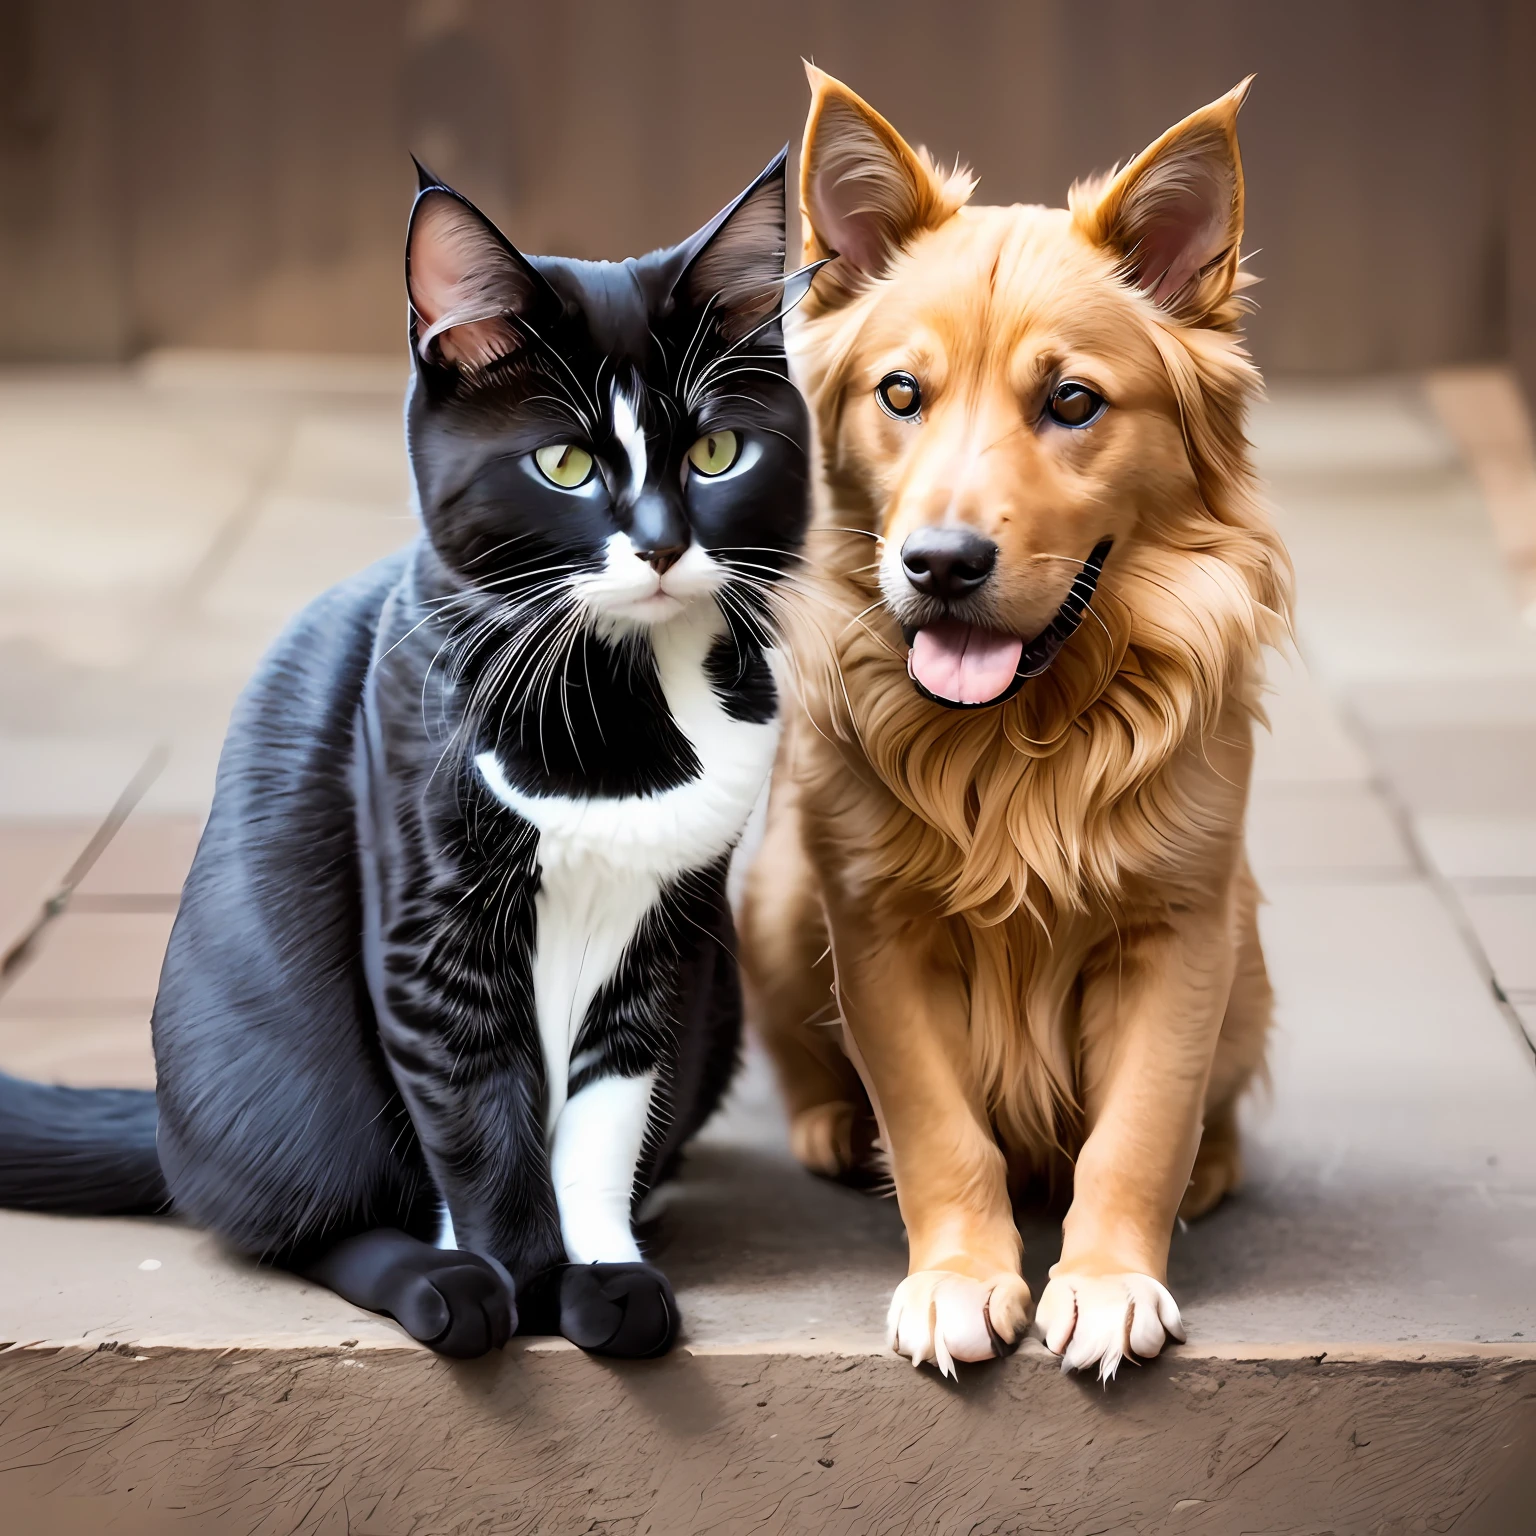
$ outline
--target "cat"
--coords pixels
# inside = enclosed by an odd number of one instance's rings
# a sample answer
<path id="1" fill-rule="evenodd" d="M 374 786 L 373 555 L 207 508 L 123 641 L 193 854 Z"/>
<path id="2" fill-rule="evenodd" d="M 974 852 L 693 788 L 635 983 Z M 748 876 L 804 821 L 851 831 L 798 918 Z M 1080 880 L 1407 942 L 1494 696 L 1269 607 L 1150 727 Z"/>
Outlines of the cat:
<path id="1" fill-rule="evenodd" d="M 172 1209 L 245 1253 L 290 1268 L 397 1322 L 441 1354 L 472 1358 L 523 1332 L 559 1332 L 593 1352 L 642 1357 L 668 1349 L 678 1329 L 676 1298 L 635 1242 L 631 1213 L 719 1102 L 738 1058 L 741 1008 L 725 879 L 732 852 L 771 770 L 778 735 L 772 604 L 808 524 L 808 417 L 785 364 L 781 317 L 809 285 L 811 269 L 786 277 L 783 152 L 724 211 L 681 245 L 615 264 L 523 255 L 470 202 L 421 167 L 405 253 L 412 361 L 404 428 L 422 531 L 414 544 L 318 598 L 277 641 L 233 711 L 209 819 L 183 892 L 153 1013 L 156 1091 L 68 1089 L 0 1078 L 0 1204 L 104 1214 Z"/>

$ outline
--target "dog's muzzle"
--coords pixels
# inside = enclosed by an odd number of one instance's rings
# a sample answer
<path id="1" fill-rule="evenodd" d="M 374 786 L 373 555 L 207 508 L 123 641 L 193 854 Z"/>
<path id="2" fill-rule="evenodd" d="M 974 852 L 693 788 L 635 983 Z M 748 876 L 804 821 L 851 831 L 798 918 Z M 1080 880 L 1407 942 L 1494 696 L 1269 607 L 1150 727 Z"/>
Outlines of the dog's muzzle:
<path id="1" fill-rule="evenodd" d="M 1030 641 L 1023 643 L 1011 680 L 1003 689 L 990 697 L 974 700 L 945 697 L 925 686 L 913 666 L 913 655 L 921 629 L 916 626 L 903 626 L 903 635 L 909 647 L 908 670 L 914 686 L 923 696 L 947 708 L 974 709 L 993 707 L 1015 696 L 1026 681 L 1042 674 L 1050 667 L 1065 644 L 1077 630 L 1087 613 L 1112 542 L 1106 539 L 1096 546 L 1075 577 L 1065 599 L 1048 625 Z"/>

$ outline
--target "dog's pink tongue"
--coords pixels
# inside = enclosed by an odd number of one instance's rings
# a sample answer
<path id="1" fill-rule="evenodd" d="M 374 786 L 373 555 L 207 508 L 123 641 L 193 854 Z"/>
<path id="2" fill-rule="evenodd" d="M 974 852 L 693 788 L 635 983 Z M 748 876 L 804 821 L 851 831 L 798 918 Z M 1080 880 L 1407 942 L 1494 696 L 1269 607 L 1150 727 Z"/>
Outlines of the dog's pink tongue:
<path id="1" fill-rule="evenodd" d="M 976 704 L 988 703 L 1004 692 L 1013 681 L 1023 649 L 1022 639 L 951 620 L 944 620 L 917 631 L 909 658 L 910 674 L 932 695 L 955 703 Z"/>

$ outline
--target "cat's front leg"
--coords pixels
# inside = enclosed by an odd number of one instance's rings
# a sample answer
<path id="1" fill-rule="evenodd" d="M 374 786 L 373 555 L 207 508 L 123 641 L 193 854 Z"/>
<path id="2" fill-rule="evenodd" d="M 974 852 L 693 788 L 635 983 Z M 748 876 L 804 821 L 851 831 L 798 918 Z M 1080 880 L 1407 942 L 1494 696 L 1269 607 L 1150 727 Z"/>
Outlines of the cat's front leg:
<path id="1" fill-rule="evenodd" d="M 457 1247 L 502 1262 L 515 1278 L 519 1333 L 559 1333 L 590 1352 L 633 1358 L 662 1354 L 676 1337 L 678 1312 L 670 1287 L 658 1271 L 642 1262 L 629 1225 L 630 1208 L 650 1111 L 655 1068 L 634 1074 L 588 1072 L 557 1118 L 548 1147 L 542 1133 L 539 1086 L 532 1063 L 485 1021 L 470 1030 L 461 1015 L 449 1032 L 425 1014 L 415 1026 L 406 988 L 397 990 L 382 1034 L 436 1181 L 443 1192 Z"/>
<path id="2" fill-rule="evenodd" d="M 550 1166 L 564 1244 L 570 1262 L 538 1280 L 526 1290 L 524 1330 L 551 1327 L 587 1350 L 634 1359 L 663 1353 L 675 1341 L 680 1313 L 666 1276 L 644 1262 L 633 1233 L 631 1211 L 650 1118 L 656 1073 L 651 1070 L 630 1074 L 607 1074 L 588 1081 L 564 1104 L 554 1129 Z"/>
<path id="3" fill-rule="evenodd" d="M 474 1358 L 502 1347 L 519 1326 L 512 1277 L 495 1261 L 473 1253 L 440 1249 L 395 1228 L 376 1228 L 346 1237 L 310 1260 L 295 1266 L 300 1274 L 327 1287 L 355 1305 L 391 1316 L 414 1338 L 442 1354 L 457 1358 Z"/>
<path id="4" fill-rule="evenodd" d="M 632 1075 L 603 1075 L 581 1087 L 564 1105 L 555 1126 L 551 1156 L 551 1171 L 566 1254 L 573 1263 L 638 1263 L 642 1259 L 630 1224 L 633 1195 L 651 1109 L 656 1073 L 648 1071 Z"/>
<path id="5" fill-rule="evenodd" d="M 351 1232 L 293 1267 L 357 1305 L 392 1316 L 415 1338 L 446 1355 L 468 1359 L 502 1347 L 514 1331 L 548 1331 L 529 1326 L 521 1298 L 524 1284 L 553 1270 L 563 1257 L 537 1106 L 538 1081 L 525 1062 L 503 1059 L 500 1052 L 478 1053 L 424 1015 L 420 1023 L 404 1024 L 398 1012 L 381 1019 L 381 1039 L 433 1180 L 451 1215 L 454 1247 L 434 1246 L 418 1223 L 416 1234 L 385 1227 Z"/>

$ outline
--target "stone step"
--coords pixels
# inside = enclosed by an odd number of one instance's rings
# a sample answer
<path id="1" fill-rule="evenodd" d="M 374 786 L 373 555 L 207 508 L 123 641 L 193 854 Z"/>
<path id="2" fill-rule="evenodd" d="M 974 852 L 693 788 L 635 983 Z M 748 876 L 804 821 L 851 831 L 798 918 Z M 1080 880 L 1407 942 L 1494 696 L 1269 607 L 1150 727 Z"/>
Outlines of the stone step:
<path id="1" fill-rule="evenodd" d="M 1522 628 L 1477 490 L 1414 380 L 1279 387 L 1253 429 L 1301 577 L 1300 642 L 1327 693 L 1297 664 L 1280 664 L 1254 790 L 1250 854 L 1268 898 L 1260 922 L 1279 1001 L 1268 1090 L 1247 1107 L 1248 1182 L 1242 1194 L 1174 1239 L 1169 1275 L 1190 1340 L 1106 1386 L 1062 1375 L 1037 1342 L 949 1383 L 884 1351 L 884 1307 L 906 1264 L 896 1206 L 811 1179 L 793 1164 L 766 1073 L 757 1058 L 648 1219 L 646 1244 L 676 1283 L 687 1332 L 667 1360 L 615 1365 L 549 1341 L 518 1341 L 491 1360 L 449 1364 L 324 1291 L 235 1261 L 175 1221 L 84 1221 L 0 1214 L 0 1532 L 611 1533 L 763 1532 L 1398 1533 L 1514 1536 L 1536 1528 L 1536 1072 L 1523 1026 L 1535 1037 L 1536 632 Z M 32 574 L 0 687 L 0 949 L 31 923 L 159 738 L 173 741 L 169 766 L 0 992 L 0 1068 L 75 1083 L 153 1081 L 146 1022 L 159 961 L 230 699 L 281 618 L 315 590 L 406 536 L 396 402 L 347 376 L 332 397 L 127 378 L 36 389 L 0 380 L 0 424 L 13 451 L 0 524 Z M 58 503 L 51 442 L 89 429 L 114 476 Z M 1054 1216 L 1022 1212 L 1027 1277 L 1037 1296 L 1059 1244 Z M 116 586 L 124 539 L 156 538 Z M 99 558 L 82 586 L 80 550 Z"/>
<path id="2" fill-rule="evenodd" d="M 397 1536 L 418 1532 L 826 1533 L 1113 1532 L 1315 1533 L 1528 1531 L 1535 1483 L 1519 1483 L 1536 1423 L 1536 1350 L 1303 1345 L 1191 1348 L 1103 1389 L 1062 1375 L 1038 1343 L 953 1385 L 859 1346 L 687 1346 L 662 1361 L 613 1365 L 560 1345 L 516 1343 L 496 1359 L 450 1364 L 420 1351 L 370 1341 L 351 1345 L 24 1347 L 0 1356 L 0 1501 L 7 1533 L 315 1532 Z"/>

